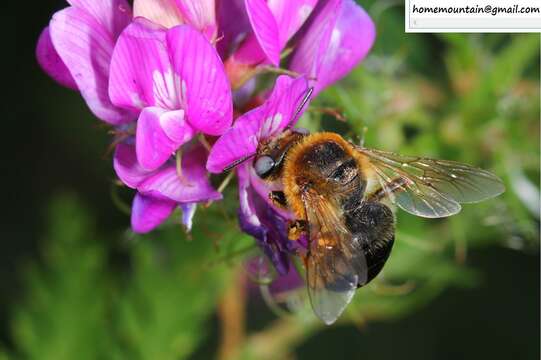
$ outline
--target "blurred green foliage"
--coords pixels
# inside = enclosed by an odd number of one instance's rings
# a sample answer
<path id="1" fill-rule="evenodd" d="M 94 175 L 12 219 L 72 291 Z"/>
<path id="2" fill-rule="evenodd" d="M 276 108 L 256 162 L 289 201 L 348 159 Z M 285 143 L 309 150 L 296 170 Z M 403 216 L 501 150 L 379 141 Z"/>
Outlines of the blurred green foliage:
<path id="1" fill-rule="evenodd" d="M 383 1 L 368 7 L 378 26 L 379 36 L 374 50 L 364 63 L 338 84 L 321 94 L 300 124 L 312 130 L 331 130 L 357 141 L 363 136 L 365 146 L 404 153 L 456 160 L 492 170 L 504 180 L 507 190 L 501 197 L 476 205 L 466 205 L 460 215 L 444 220 L 427 220 L 399 212 L 395 249 L 382 275 L 357 295 L 341 321 L 361 325 L 369 321 L 403 316 L 426 304 L 449 286 L 472 287 L 481 281 L 476 271 L 467 265 L 468 249 L 474 247 L 505 246 L 524 251 L 537 251 L 539 239 L 539 63 L 540 35 L 482 35 L 444 34 L 433 36 L 403 33 L 403 12 L 385 9 L 394 3 Z M 137 237 L 129 232 L 98 234 L 92 217 L 76 197 L 62 196 L 54 200 L 49 211 L 48 231 L 42 242 L 41 262 L 25 265 L 24 279 L 25 299 L 14 307 L 11 324 L 14 344 L 9 354 L 15 358 L 42 359 L 183 359 L 192 356 L 206 340 L 219 303 L 223 301 L 224 291 L 243 279 L 240 262 L 253 247 L 253 240 L 240 232 L 236 223 L 236 187 L 229 185 L 223 201 L 207 208 L 199 206 L 192 234 L 187 235 L 174 219 L 150 235 Z M 305 305 L 291 303 L 298 311 L 297 315 L 264 324 L 258 331 L 248 331 L 235 345 L 234 357 L 264 359 L 283 358 L 303 341 L 322 329 Z M 348 120 L 345 124 L 317 111 L 321 106 L 340 109 Z M 209 351 L 213 355 L 222 350 L 221 345 Z"/>
<path id="2" fill-rule="evenodd" d="M 229 283 L 231 268 L 220 261 L 222 253 L 212 241 L 200 241 L 205 238 L 213 238 L 228 246 L 228 251 L 236 251 L 247 243 L 247 238 L 226 227 L 232 224 L 222 220 L 222 214 L 214 210 L 201 209 L 198 223 L 190 236 L 198 240 L 190 241 L 180 224 L 171 224 L 149 236 L 122 235 L 118 244 L 130 252 L 129 264 L 115 265 L 95 229 L 87 212 L 73 196 L 62 196 L 54 201 L 49 211 L 50 217 L 42 264 L 32 264 L 25 275 L 28 288 L 26 300 L 16 308 L 13 323 L 14 338 L 20 357 L 34 359 L 98 359 L 102 358 L 135 359 L 177 359 L 187 357 L 205 337 L 205 323 L 215 308 L 223 288 Z"/>
<path id="3" fill-rule="evenodd" d="M 14 335 L 21 353 L 25 358 L 72 359 L 76 353 L 81 359 L 96 359 L 98 354 L 104 354 L 110 347 L 111 343 L 107 332 L 95 330 L 107 328 L 107 289 L 109 285 L 106 269 L 106 253 L 96 240 L 97 236 L 94 232 L 89 215 L 79 207 L 73 199 L 62 198 L 53 203 L 50 210 L 48 244 L 47 248 L 43 250 L 43 264 L 32 264 L 25 275 L 28 286 L 28 291 L 25 301 L 16 308 L 14 322 Z"/>

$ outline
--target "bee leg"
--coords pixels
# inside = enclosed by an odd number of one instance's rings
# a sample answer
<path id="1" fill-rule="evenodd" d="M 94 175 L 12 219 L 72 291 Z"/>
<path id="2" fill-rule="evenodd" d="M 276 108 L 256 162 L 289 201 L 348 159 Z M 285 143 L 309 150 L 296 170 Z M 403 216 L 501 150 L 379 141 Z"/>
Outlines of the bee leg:
<path id="1" fill-rule="evenodd" d="M 288 239 L 293 240 L 297 240 L 300 238 L 301 234 L 306 232 L 308 223 L 304 220 L 295 220 L 289 222 L 288 231 Z"/>
<path id="2" fill-rule="evenodd" d="M 284 192 L 280 191 L 271 191 L 269 194 L 269 198 L 273 204 L 277 207 L 284 209 L 287 209 L 288 206 L 286 197 L 285 196 Z"/>
<path id="3" fill-rule="evenodd" d="M 397 178 L 387 183 L 385 188 L 381 187 L 374 190 L 374 191 L 367 195 L 366 200 L 370 202 L 376 201 L 380 201 L 391 194 L 393 194 L 404 190 L 404 186 L 408 181 L 403 178 Z"/>

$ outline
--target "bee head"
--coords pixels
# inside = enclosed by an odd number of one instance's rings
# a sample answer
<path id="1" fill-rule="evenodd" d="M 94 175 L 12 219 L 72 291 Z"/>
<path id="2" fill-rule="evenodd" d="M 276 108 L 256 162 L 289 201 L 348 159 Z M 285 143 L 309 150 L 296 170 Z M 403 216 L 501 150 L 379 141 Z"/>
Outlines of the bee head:
<path id="1" fill-rule="evenodd" d="M 267 139 L 259 144 L 257 153 L 253 164 L 256 174 L 263 179 L 273 179 L 279 176 L 284 161 L 286 157 L 287 152 L 305 136 L 309 133 L 303 129 L 286 129 L 285 131 L 278 135 L 269 139 Z"/>

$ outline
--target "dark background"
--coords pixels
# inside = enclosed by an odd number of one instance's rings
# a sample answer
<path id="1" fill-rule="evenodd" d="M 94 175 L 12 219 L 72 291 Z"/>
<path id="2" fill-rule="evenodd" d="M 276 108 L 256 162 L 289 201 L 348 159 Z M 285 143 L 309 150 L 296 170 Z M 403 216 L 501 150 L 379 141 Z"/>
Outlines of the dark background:
<path id="1" fill-rule="evenodd" d="M 48 204 L 55 195 L 66 192 L 75 193 L 96 218 L 98 232 L 123 231 L 130 220 L 111 205 L 110 186 L 113 175 L 110 158 L 103 157 L 110 138 L 87 110 L 84 103 L 78 94 L 57 85 L 40 70 L 35 60 L 34 51 L 37 38 L 53 12 L 65 6 L 63 1 L 17 2 L 17 20 L 3 11 L 4 40 L 7 44 L 2 57 L 4 73 L 2 84 L 4 96 L 2 171 L 3 204 L 1 208 L 0 297 L 0 338 L 9 350 L 13 345 L 10 331 L 11 311 L 26 294 L 20 270 L 29 262 L 40 261 L 39 248 L 45 226 Z M 297 348 L 298 359 L 325 358 L 424 359 L 539 359 L 540 284 L 538 251 L 520 252 L 505 248 L 474 249 L 468 256 L 468 264 L 481 272 L 483 281 L 475 289 L 448 289 L 434 301 L 418 311 L 399 320 L 370 323 L 362 330 L 352 327 L 336 327 L 320 333 Z M 437 52 L 440 43 L 428 34 L 427 40 Z M 201 350 L 195 355 L 205 359 L 207 351 Z M 209 345 L 216 341 L 216 337 L 209 339 Z"/>

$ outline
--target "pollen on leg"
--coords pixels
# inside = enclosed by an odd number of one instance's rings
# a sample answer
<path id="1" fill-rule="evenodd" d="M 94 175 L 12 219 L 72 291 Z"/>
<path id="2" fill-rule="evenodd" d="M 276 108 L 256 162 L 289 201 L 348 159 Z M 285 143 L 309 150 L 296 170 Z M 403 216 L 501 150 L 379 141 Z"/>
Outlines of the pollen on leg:
<path id="1" fill-rule="evenodd" d="M 288 232 L 288 239 L 294 241 L 295 241 L 299 240 L 302 234 L 306 232 L 306 224 L 304 221 L 296 220 L 297 221 L 292 221 L 289 223 Z"/>

